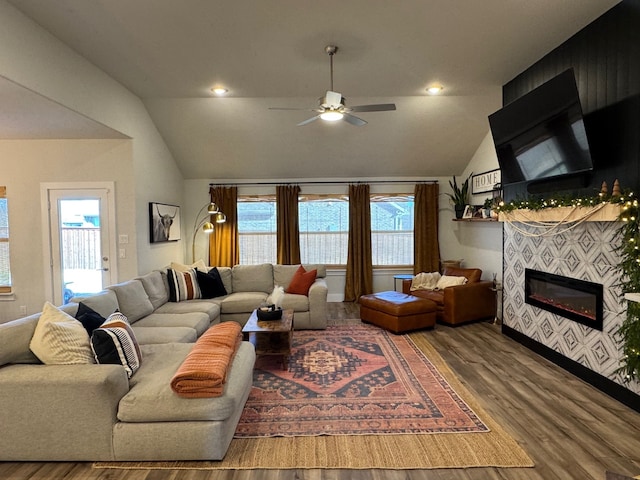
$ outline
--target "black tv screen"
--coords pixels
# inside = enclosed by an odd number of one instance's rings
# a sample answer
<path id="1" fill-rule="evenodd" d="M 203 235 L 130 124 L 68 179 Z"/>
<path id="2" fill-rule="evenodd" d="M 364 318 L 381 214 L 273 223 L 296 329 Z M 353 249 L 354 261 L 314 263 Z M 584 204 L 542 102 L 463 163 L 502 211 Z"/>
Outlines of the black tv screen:
<path id="1" fill-rule="evenodd" d="M 565 176 L 592 170 L 593 166 L 583 120 L 583 115 L 573 70 L 571 69 L 562 73 L 489 116 L 489 121 L 501 172 L 502 183 L 506 185 Z"/>

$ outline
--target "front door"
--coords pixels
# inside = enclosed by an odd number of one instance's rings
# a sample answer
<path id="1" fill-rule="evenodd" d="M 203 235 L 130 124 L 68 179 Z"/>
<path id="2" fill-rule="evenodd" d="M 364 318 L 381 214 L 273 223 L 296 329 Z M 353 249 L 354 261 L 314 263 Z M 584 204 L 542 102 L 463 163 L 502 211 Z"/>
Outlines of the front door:
<path id="1" fill-rule="evenodd" d="M 101 291 L 105 286 L 112 283 L 112 265 L 111 261 L 109 199 L 110 190 L 106 188 L 98 188 L 80 189 L 47 189 L 48 195 L 50 242 L 50 258 L 53 301 L 58 305 L 66 303 L 74 296 L 83 296 Z"/>

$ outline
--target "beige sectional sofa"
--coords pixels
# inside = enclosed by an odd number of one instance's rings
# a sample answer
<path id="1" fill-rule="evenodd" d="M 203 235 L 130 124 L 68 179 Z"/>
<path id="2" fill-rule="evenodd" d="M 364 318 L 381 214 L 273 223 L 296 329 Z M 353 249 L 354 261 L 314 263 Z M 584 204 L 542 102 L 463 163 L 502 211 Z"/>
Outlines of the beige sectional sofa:
<path id="1" fill-rule="evenodd" d="M 233 437 L 242 410 L 251 389 L 255 352 L 250 342 L 242 342 L 230 367 L 222 397 L 190 399 L 178 397 L 170 387 L 171 379 L 203 332 L 221 321 L 234 320 L 244 323 L 253 309 L 266 300 L 276 283 L 286 287 L 297 266 L 266 265 L 219 268 L 228 295 L 217 298 L 170 302 L 165 271 L 158 271 L 109 287 L 104 291 L 59 307 L 71 316 L 75 316 L 80 301 L 105 318 L 117 310 L 127 316 L 139 344 L 142 360 L 139 368 L 129 379 L 123 366 L 107 364 L 44 365 L 31 351 L 29 346 L 41 313 L 0 324 L 0 461 L 72 461 L 217 460 L 223 458 Z M 318 267 L 319 276 L 306 296 L 285 294 L 282 307 L 295 309 L 295 328 L 324 328 L 326 324 L 326 286 L 323 267 Z"/>

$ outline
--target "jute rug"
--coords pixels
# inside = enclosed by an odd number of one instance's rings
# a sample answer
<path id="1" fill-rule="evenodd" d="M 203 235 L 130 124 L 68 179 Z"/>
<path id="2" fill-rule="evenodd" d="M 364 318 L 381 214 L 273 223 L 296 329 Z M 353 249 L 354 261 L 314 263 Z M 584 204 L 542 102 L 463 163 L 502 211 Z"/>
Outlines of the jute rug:
<path id="1" fill-rule="evenodd" d="M 279 436 L 418 434 L 477 432 L 486 432 L 490 430 L 448 383 L 439 371 L 407 335 L 395 335 L 379 328 L 364 324 L 331 326 L 323 331 L 295 331 L 288 370 L 282 369 L 281 358 L 272 356 L 260 357 L 256 363 L 252 390 L 236 430 L 236 438 Z"/>
<path id="2" fill-rule="evenodd" d="M 202 469 L 206 470 L 225 469 L 289 469 L 293 468 L 350 469 L 420 469 L 486 467 L 532 467 L 533 463 L 518 443 L 482 409 L 480 405 L 453 374 L 440 356 L 427 340 L 428 332 L 417 332 L 402 337 L 427 359 L 451 390 L 486 429 L 482 431 L 450 433 L 361 435 L 337 435 L 237 438 L 233 439 L 225 457 L 222 461 L 130 462 L 95 462 L 93 468 L 142 469 Z"/>

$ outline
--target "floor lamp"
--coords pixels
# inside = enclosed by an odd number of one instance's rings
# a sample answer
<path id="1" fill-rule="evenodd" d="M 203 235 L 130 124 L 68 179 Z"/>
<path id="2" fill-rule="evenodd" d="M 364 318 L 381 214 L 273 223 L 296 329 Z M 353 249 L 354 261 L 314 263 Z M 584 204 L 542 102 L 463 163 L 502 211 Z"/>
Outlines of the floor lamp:
<path id="1" fill-rule="evenodd" d="M 222 213 L 214 202 L 204 204 L 196 216 L 192 236 L 192 262 L 195 262 L 195 242 L 197 233 L 201 229 L 206 234 L 211 234 L 214 230 L 214 224 L 211 222 L 212 218 L 215 223 L 222 223 L 226 222 L 226 215 Z"/>

